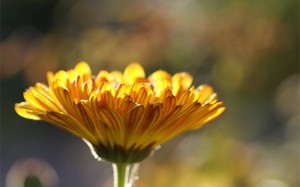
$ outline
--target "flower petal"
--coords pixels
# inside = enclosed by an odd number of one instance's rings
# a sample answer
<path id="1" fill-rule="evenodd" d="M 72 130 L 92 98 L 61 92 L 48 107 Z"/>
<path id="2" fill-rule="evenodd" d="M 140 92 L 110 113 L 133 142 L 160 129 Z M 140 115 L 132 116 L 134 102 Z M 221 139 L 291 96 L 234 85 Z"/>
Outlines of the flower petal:
<path id="1" fill-rule="evenodd" d="M 82 61 L 80 62 L 76 65 L 74 69 L 79 75 L 83 75 L 87 74 L 89 75 L 91 74 L 91 70 L 90 67 L 86 62 Z"/>
<path id="2" fill-rule="evenodd" d="M 107 141 L 109 141 L 111 145 L 114 145 L 115 144 L 111 142 L 114 142 L 118 144 L 120 144 L 123 142 L 125 131 L 122 117 L 114 110 L 108 107 L 103 106 L 102 108 L 102 106 L 98 108 L 97 113 L 98 116 L 97 121 L 99 122 L 99 126 L 100 130 L 106 129 L 107 136 L 109 136 Z"/>
<path id="3" fill-rule="evenodd" d="M 173 92 L 176 93 L 177 93 L 177 87 L 179 87 L 181 89 L 186 90 L 191 86 L 192 82 L 193 79 L 191 75 L 185 72 L 181 72 L 183 73 L 177 73 L 174 75 L 173 76 L 171 80 L 172 84 L 172 86 L 176 87 L 175 91 Z"/>
<path id="4" fill-rule="evenodd" d="M 37 108 L 31 105 L 30 103 L 26 102 L 20 102 L 22 103 L 15 104 L 15 110 L 17 114 L 25 118 L 35 120 L 40 120 L 40 117 L 35 115 L 29 112 L 36 111 L 42 112 L 42 110 L 40 110 Z"/>
<path id="5" fill-rule="evenodd" d="M 97 143 L 97 140 L 93 134 L 89 131 L 77 120 L 71 116 L 66 114 L 57 112 L 53 112 L 51 111 L 40 115 L 40 118 L 56 126 L 65 130 L 78 137 L 87 139 L 89 142 L 93 143 Z"/>
<path id="6" fill-rule="evenodd" d="M 157 82 L 163 80 L 170 81 L 171 77 L 171 75 L 166 72 L 162 70 L 159 70 L 153 73 L 148 77 L 149 81 L 155 85 Z"/>
<path id="7" fill-rule="evenodd" d="M 120 105 L 119 104 L 117 109 L 118 113 L 122 116 L 125 116 L 127 112 L 131 110 L 135 107 L 138 106 L 136 103 L 131 100 L 127 100 L 123 101 Z"/>
<path id="8" fill-rule="evenodd" d="M 143 67 L 137 63 L 133 63 L 129 65 L 128 65 L 125 70 L 124 73 L 124 78 L 125 83 L 133 84 L 136 80 L 136 79 L 140 78 L 144 78 L 145 77 L 145 73 Z"/>
<path id="9" fill-rule="evenodd" d="M 198 102 L 202 103 L 202 104 L 206 102 L 209 97 L 214 93 L 214 91 L 212 87 L 208 85 L 201 85 L 195 90 L 195 94 L 197 98 L 198 96 Z"/>

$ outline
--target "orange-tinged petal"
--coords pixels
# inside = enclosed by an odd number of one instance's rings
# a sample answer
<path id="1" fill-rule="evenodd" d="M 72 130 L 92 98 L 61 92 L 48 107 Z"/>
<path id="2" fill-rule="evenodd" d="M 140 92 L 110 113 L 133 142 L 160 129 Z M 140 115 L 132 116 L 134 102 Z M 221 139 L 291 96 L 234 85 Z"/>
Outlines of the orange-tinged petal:
<path id="1" fill-rule="evenodd" d="M 105 106 L 101 107 L 97 110 L 99 117 L 99 119 L 98 120 L 105 124 L 112 129 L 116 130 L 114 131 L 122 132 L 124 131 L 123 128 L 122 118 L 121 117 L 116 111 Z"/>
<path id="2" fill-rule="evenodd" d="M 90 80 L 89 80 L 83 83 L 83 94 L 82 98 L 84 99 L 88 99 L 91 92 L 92 92 L 93 86 L 93 82 Z"/>
<path id="3" fill-rule="evenodd" d="M 143 118 L 144 119 L 140 119 L 138 124 L 135 128 L 135 132 L 140 136 L 145 132 L 146 132 L 149 127 L 150 129 L 152 125 L 153 125 L 160 119 L 161 115 L 161 107 L 157 106 L 149 105 L 145 108 Z"/>
<path id="4" fill-rule="evenodd" d="M 79 123 L 76 119 L 69 115 L 61 113 L 55 112 L 48 112 L 40 116 L 41 118 L 60 128 L 62 128 L 75 135 L 81 138 L 85 138 L 86 139 L 92 143 L 97 143 L 97 142 L 96 138 L 92 135 L 92 132 L 90 132 Z"/>
<path id="5" fill-rule="evenodd" d="M 130 95 L 134 102 L 141 104 L 145 106 L 149 103 L 153 96 L 153 92 L 151 88 L 147 84 L 141 83 L 135 83 L 132 87 L 132 89 Z"/>
<path id="6" fill-rule="evenodd" d="M 127 147 L 131 147 L 135 142 L 135 138 L 134 133 L 135 130 L 139 125 L 143 119 L 145 107 L 141 105 L 135 107 L 126 113 L 124 120 L 124 128 L 125 128 L 127 132 L 125 135 L 125 141 L 124 145 Z"/>
<path id="7" fill-rule="evenodd" d="M 118 97 L 121 95 L 125 94 L 124 93 L 128 95 L 130 95 L 132 88 L 132 86 L 127 84 L 121 84 L 118 89 L 117 91 L 118 95 Z"/>
<path id="8" fill-rule="evenodd" d="M 126 100 L 119 104 L 117 110 L 118 112 L 121 116 L 125 116 L 127 112 L 131 110 L 135 107 L 138 106 L 136 103 L 130 100 Z"/>
<path id="9" fill-rule="evenodd" d="M 80 102 L 76 102 L 73 104 L 74 108 L 73 108 L 75 113 L 74 118 L 82 124 L 82 127 L 87 129 L 88 131 L 93 132 L 95 130 L 94 126 L 94 122 L 96 122 L 96 117 L 90 114 L 83 105 L 82 101 L 78 101 Z"/>
<path id="10" fill-rule="evenodd" d="M 97 114 L 96 114 L 98 109 L 91 102 L 87 101 L 82 101 L 80 102 L 84 108 L 86 115 L 85 117 L 89 118 L 88 120 L 87 118 L 89 129 L 93 129 L 91 130 L 97 139 L 101 142 L 106 142 L 104 133 L 99 124 L 99 122 L 97 118 Z"/>
<path id="11" fill-rule="evenodd" d="M 162 108 L 161 111 L 162 109 L 162 114 L 165 115 L 169 113 L 170 111 L 176 107 L 176 98 L 173 96 L 168 96 L 164 101 L 162 104 Z"/>
<path id="12" fill-rule="evenodd" d="M 180 117 L 181 112 L 182 108 L 182 106 L 176 106 L 167 114 L 163 115 L 161 119 L 154 125 L 149 129 L 151 129 L 150 132 L 153 133 L 158 133 L 162 131 L 164 129 L 168 128 L 173 122 L 174 121 L 179 117 Z"/>
<path id="13" fill-rule="evenodd" d="M 192 91 L 188 90 L 185 92 L 184 92 L 178 100 L 178 105 L 183 105 L 188 106 L 193 100 L 194 99 Z"/>
<path id="14" fill-rule="evenodd" d="M 143 112 L 145 108 L 145 107 L 141 105 L 136 105 L 138 106 L 134 107 L 126 113 L 126 115 L 124 119 L 125 124 L 124 124 L 126 129 L 130 132 L 133 131 L 133 130 L 137 124 L 141 119 L 143 114 L 144 114 Z"/>
<path id="15" fill-rule="evenodd" d="M 115 97 L 116 103 L 115 102 L 116 106 L 118 106 L 125 101 L 129 101 L 127 100 L 132 101 L 134 100 L 127 94 L 125 93 L 121 93 L 119 94 Z"/>
<path id="16" fill-rule="evenodd" d="M 102 128 L 98 130 L 103 130 L 105 129 L 106 136 L 108 136 L 111 138 L 105 141 L 111 145 L 118 144 L 120 144 L 122 143 L 124 139 L 125 133 L 123 122 L 123 120 L 119 114 L 115 111 L 114 110 L 104 106 L 102 107 L 100 107 L 97 111 L 98 118 L 97 119 L 99 127 L 103 127 Z"/>
<path id="17" fill-rule="evenodd" d="M 116 95 L 116 88 L 114 86 L 107 82 L 103 82 L 99 85 L 98 89 L 100 92 L 101 93 L 108 91 L 109 92 L 114 96 Z"/>
<path id="18" fill-rule="evenodd" d="M 114 108 L 116 107 L 115 100 L 111 93 L 112 92 L 106 91 L 103 92 L 98 94 L 97 97 L 97 103 L 98 101 L 99 105 L 104 106 L 110 106 Z"/>
<path id="19" fill-rule="evenodd" d="M 135 124 L 133 127 L 132 132 L 132 136 L 129 137 L 128 146 L 130 146 L 134 144 L 136 144 L 136 146 L 141 146 L 139 147 L 144 148 L 154 143 L 156 137 L 152 137 L 156 134 L 148 133 L 144 133 L 146 132 L 150 132 L 150 129 L 157 123 L 161 116 L 161 111 L 159 106 L 148 105 L 148 106 L 144 108 L 142 106 L 141 108 L 130 111 L 133 113 L 137 113 L 139 119 Z M 137 143 L 136 140 L 138 137 L 139 141 Z"/>

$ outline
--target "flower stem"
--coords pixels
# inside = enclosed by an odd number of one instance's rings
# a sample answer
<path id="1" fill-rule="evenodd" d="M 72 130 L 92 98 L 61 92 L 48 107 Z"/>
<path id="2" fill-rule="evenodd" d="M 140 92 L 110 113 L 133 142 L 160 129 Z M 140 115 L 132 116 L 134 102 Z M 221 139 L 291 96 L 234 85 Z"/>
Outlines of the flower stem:
<path id="1" fill-rule="evenodd" d="M 127 187 L 125 186 L 126 184 L 126 172 L 127 164 L 123 164 L 124 163 L 120 164 L 113 164 L 114 176 L 114 187 Z"/>
<path id="2" fill-rule="evenodd" d="M 133 187 L 135 180 L 136 182 L 137 177 L 137 173 L 139 164 L 132 164 L 120 163 L 116 164 L 117 163 L 113 164 L 114 176 L 114 187 Z"/>

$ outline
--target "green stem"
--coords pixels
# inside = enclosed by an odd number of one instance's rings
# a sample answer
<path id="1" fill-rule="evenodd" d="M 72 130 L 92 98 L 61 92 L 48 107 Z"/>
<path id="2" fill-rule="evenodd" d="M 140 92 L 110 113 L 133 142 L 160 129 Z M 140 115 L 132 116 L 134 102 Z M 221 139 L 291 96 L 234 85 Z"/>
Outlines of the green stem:
<path id="1" fill-rule="evenodd" d="M 113 164 L 114 174 L 114 187 L 126 187 L 126 172 L 127 164 L 126 164 L 120 163 L 122 164 Z"/>
<path id="2" fill-rule="evenodd" d="M 117 163 L 113 164 L 114 176 L 114 187 L 133 187 L 134 183 L 137 178 L 137 172 L 139 164 L 134 164 L 132 165 L 124 163 L 120 163 L 116 164 Z"/>

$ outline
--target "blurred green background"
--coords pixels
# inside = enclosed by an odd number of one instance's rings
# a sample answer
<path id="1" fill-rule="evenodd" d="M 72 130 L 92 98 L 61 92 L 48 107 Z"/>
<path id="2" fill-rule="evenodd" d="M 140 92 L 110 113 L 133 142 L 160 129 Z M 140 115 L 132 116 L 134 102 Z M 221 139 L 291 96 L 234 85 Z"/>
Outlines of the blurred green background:
<path id="1" fill-rule="evenodd" d="M 55 0 L 1 0 L 1 7 L 1 159 L 1 175 L 0 186 L 9 187 L 19 187 L 15 181 L 23 181 L 26 187 L 101 187 L 112 187 L 112 170 L 109 164 L 95 160 L 84 143 L 79 139 L 44 122 L 25 120 L 14 113 L 14 104 L 23 101 L 22 92 L 36 82 L 46 82 L 46 72 L 72 68 L 79 61 L 84 60 L 90 64 L 95 75 L 101 69 L 122 71 L 130 62 L 137 61 L 144 66 L 148 75 L 155 70 L 164 69 L 171 73 L 186 71 L 194 76 L 194 85 L 207 84 L 213 85 L 227 108 L 225 114 L 202 129 L 184 134 L 163 145 L 153 156 L 142 162 L 137 187 L 296 187 L 300 186 L 299 109 L 300 82 L 299 75 L 299 2 L 295 0 L 255 0 L 251 1 L 233 0 L 160 0 L 150 1 Z"/>

